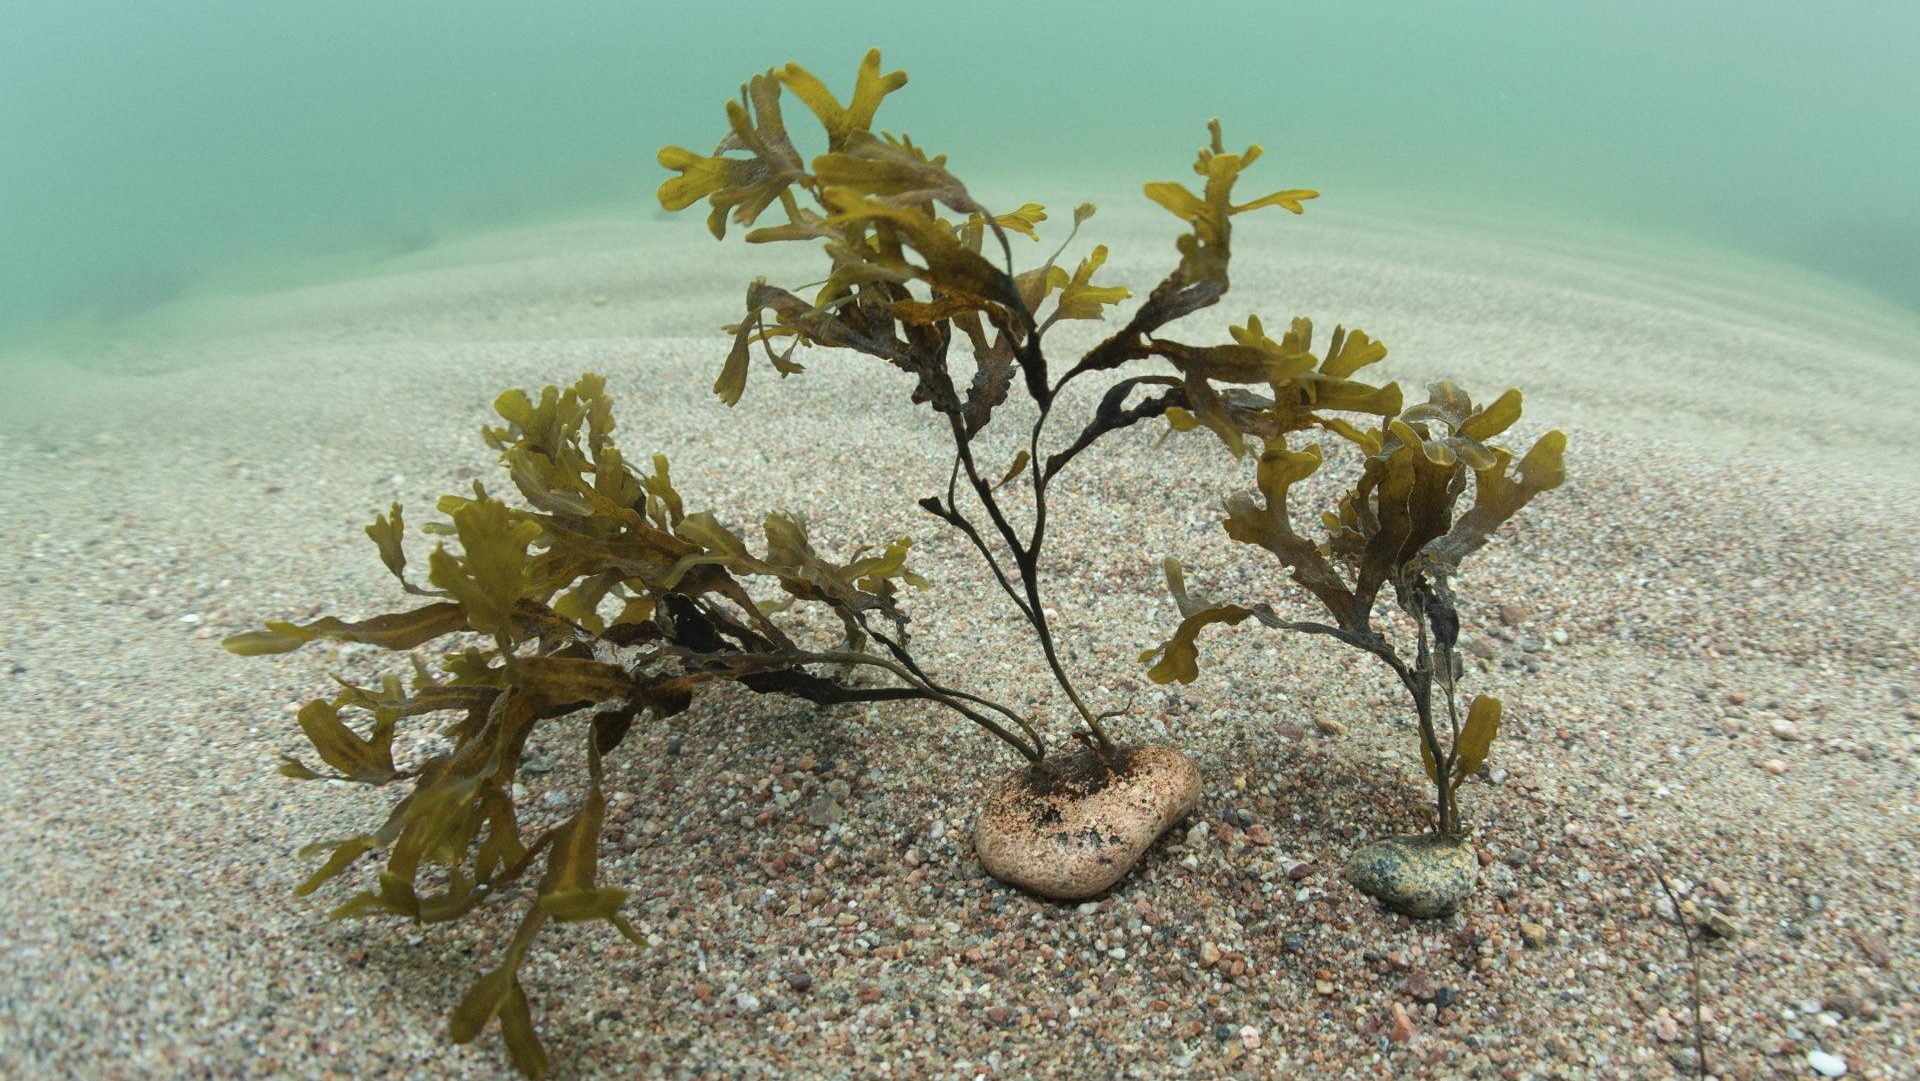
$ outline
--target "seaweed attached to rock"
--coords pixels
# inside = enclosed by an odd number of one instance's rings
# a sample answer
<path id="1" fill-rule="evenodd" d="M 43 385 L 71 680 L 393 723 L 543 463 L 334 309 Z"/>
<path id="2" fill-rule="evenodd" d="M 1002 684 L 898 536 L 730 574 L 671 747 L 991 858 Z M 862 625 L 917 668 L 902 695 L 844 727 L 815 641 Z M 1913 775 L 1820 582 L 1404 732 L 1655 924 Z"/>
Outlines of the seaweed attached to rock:
<path id="1" fill-rule="evenodd" d="M 1432 385 L 1427 400 L 1401 410 L 1397 385 L 1372 388 L 1348 380 L 1356 369 L 1385 357 L 1384 346 L 1336 333 L 1318 370 L 1299 369 L 1306 383 L 1270 380 L 1271 396 L 1220 395 L 1211 419 L 1170 418 L 1176 428 L 1207 424 L 1234 454 L 1258 453 L 1254 490 L 1229 497 L 1222 522 L 1229 538 L 1268 551 L 1293 582 L 1317 600 L 1326 620 L 1284 618 L 1268 603 L 1217 603 L 1190 596 L 1179 561 L 1166 560 L 1166 580 L 1183 619 L 1166 642 L 1142 655 L 1155 682 L 1190 682 L 1198 677 L 1198 638 L 1208 626 L 1257 620 L 1267 626 L 1325 635 L 1372 654 L 1388 666 L 1406 689 L 1418 718 L 1418 751 L 1435 792 L 1435 830 L 1453 838 L 1463 830 L 1457 802 L 1457 786 L 1484 764 L 1500 727 L 1501 700 L 1481 693 L 1460 709 L 1459 611 L 1450 581 L 1463 563 L 1536 496 L 1563 483 L 1566 436 L 1557 430 L 1541 435 L 1516 463 L 1513 451 L 1494 441 L 1521 418 L 1521 393 L 1512 388 L 1482 407 L 1449 381 Z M 1350 489 L 1320 516 L 1321 539 L 1306 537 L 1296 526 L 1289 490 L 1322 467 L 1321 443 L 1297 437 L 1316 431 L 1330 434 L 1362 456 L 1361 467 Z M 1396 642 L 1376 619 L 1377 602 L 1389 587 L 1394 605 L 1412 623 L 1412 642 Z M 1285 342 L 1261 348 L 1304 354 L 1312 328 L 1299 319 Z M 1254 323 L 1239 336 L 1266 342 Z M 1379 420 L 1364 426 L 1342 412 Z"/>

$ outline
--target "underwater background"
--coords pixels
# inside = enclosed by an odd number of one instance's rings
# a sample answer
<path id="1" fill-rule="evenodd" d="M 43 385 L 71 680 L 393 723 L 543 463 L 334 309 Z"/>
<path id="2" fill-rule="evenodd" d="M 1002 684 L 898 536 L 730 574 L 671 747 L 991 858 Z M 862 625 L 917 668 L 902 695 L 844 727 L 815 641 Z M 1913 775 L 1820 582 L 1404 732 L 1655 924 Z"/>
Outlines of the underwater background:
<path id="1" fill-rule="evenodd" d="M 1321 461 L 1274 510 L 1316 540 L 1366 466 L 1349 436 L 1237 459 L 1216 435 L 1151 419 L 1103 438 L 1056 479 L 1037 595 L 1072 680 L 1124 743 L 1180 748 L 1203 774 L 1199 805 L 1098 901 L 1059 905 L 997 883 L 973 842 L 982 803 L 1021 759 L 927 701 L 813 704 L 724 687 L 630 727 L 606 758 L 601 876 L 645 946 L 596 925 L 542 931 L 522 990 L 558 1078 L 1627 1077 L 1920 1079 L 1920 458 L 1894 450 L 1920 408 L 1920 8 L 1904 3 L 923 3 L 17 0 L 0 9 L 0 901 L 0 1079 L 340 1077 L 496 1081 L 517 1076 L 494 1028 L 463 1045 L 449 1019 L 524 924 L 521 886 L 445 925 L 329 917 L 380 880 L 368 859 L 302 897 L 328 840 L 374 837 L 414 774 L 375 789 L 278 773 L 341 735 L 326 711 L 411 666 L 393 651 L 334 640 L 267 657 L 235 657 L 267 623 L 366 619 L 479 549 L 432 530 L 478 489 L 518 502 L 542 470 L 481 434 L 584 372 L 612 398 L 622 459 L 657 477 L 757 552 L 770 510 L 802 517 L 821 558 L 905 549 L 928 586 L 899 592 L 924 672 L 1025 714 L 1056 749 L 1082 721 L 1023 615 L 969 539 L 923 512 L 955 480 L 951 428 L 889 364 L 823 346 L 789 379 L 752 356 L 742 397 L 726 334 L 756 276 L 806 294 L 831 261 L 815 244 L 715 243 L 701 207 L 662 211 L 657 147 L 713 148 L 735 88 L 756 72 L 797 60 L 844 100 L 870 46 L 912 81 L 880 106 L 876 126 L 943 152 L 974 198 L 1001 213 L 1044 203 L 1039 239 L 1011 239 L 1016 267 L 1084 268 L 1133 294 L 1103 321 L 1064 319 L 1045 333 L 1053 373 L 1115 332 L 1180 260 L 1186 221 L 1143 196 L 1142 182 L 1184 181 L 1216 115 L 1227 151 L 1265 146 L 1237 193 L 1319 189 L 1300 217 L 1272 206 L 1234 219 L 1230 294 L 1164 336 L 1202 346 L 1253 326 L 1372 366 L 1410 400 L 1524 402 L 1511 447 L 1565 444 L 1564 474 L 1456 575 L 1462 691 L 1501 701 L 1498 743 L 1467 791 L 1479 885 L 1447 922 L 1410 921 L 1356 890 L 1342 868 L 1373 841 L 1425 828 L 1437 799 L 1395 674 L 1324 636 L 1211 625 L 1192 683 L 1156 684 L 1149 663 L 1184 622 L 1162 560 L 1177 557 L 1192 593 L 1311 618 L 1313 596 L 1220 523 L 1279 462 Z M 516 829 L 545 838 L 592 803 L 603 712 L 531 733 L 507 791 Z M 1054 462 L 1123 379 L 1166 379 L 1159 362 L 1075 379 L 1041 433 L 1024 379 L 981 434 L 979 463 Z M 385 729 L 396 768 L 425 767 L 472 727 L 437 709 Z M 489 662 L 420 642 L 413 685 Z M 816 117 L 789 92 L 784 113 L 803 154 L 823 148 Z M 806 642 L 844 627 L 804 605 L 778 619 Z M 994 488 L 1030 523 L 1032 476 Z M 1067 239 L 1081 199 L 1100 213 Z"/>
<path id="2" fill-rule="evenodd" d="M 123 330 L 144 313 L 194 295 L 255 292 L 366 273 L 382 261 L 476 232 L 609 209 L 651 218 L 660 144 L 709 149 L 721 100 L 743 73 L 791 58 L 827 75 L 832 86 L 868 44 L 933 92 L 904 94 L 888 105 L 883 128 L 928 135 L 990 205 L 1033 198 L 1057 207 L 1085 193 L 1136 192 L 1143 179 L 1181 179 L 1207 117 L 1222 116 L 1229 143 L 1262 142 L 1272 182 L 1319 188 L 1315 213 L 1347 210 L 1702 254 L 1765 273 L 1827 275 L 1895 324 L 1920 321 L 1920 14 L 1911 3 L 1206 3 L 771 4 L 332 2 L 205 0 L 10 4 L 0 68 L 0 356 L 42 355 L 25 347 Z"/>

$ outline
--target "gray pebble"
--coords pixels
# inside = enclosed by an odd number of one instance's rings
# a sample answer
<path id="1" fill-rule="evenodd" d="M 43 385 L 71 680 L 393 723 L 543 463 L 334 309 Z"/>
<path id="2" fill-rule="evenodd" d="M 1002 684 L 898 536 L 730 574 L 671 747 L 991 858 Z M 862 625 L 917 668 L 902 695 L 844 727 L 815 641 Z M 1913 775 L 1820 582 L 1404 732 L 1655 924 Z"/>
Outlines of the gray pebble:
<path id="1" fill-rule="evenodd" d="M 807 820 L 812 825 L 822 827 L 830 826 L 840 821 L 842 814 L 842 808 L 832 797 L 823 795 L 810 802 L 806 811 Z"/>
<path id="2" fill-rule="evenodd" d="M 1347 881 L 1389 908 L 1415 918 L 1431 918 L 1450 914 L 1472 889 L 1477 876 L 1478 862 L 1471 844 L 1427 835 L 1379 840 L 1354 851 L 1346 866 Z"/>

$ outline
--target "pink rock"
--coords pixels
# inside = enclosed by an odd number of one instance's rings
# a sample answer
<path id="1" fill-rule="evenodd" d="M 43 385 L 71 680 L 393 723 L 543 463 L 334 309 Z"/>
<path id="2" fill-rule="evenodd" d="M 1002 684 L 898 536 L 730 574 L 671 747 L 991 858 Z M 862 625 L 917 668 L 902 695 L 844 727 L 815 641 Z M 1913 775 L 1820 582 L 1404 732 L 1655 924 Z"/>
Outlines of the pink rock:
<path id="1" fill-rule="evenodd" d="M 1199 769 L 1183 754 L 1169 747 L 1121 748 L 1123 770 L 1117 774 L 1103 767 L 1090 750 L 1015 771 L 996 787 L 976 823 L 973 843 L 984 868 L 995 877 L 1034 894 L 1057 899 L 1077 899 L 1100 893 L 1124 875 L 1157 837 L 1194 810 L 1202 790 Z"/>
<path id="2" fill-rule="evenodd" d="M 1399 1003 L 1393 1003 L 1392 1008 L 1392 1025 L 1389 1038 L 1394 1042 L 1403 1044 L 1409 1042 L 1413 1038 L 1414 1030 L 1411 1017 Z"/>

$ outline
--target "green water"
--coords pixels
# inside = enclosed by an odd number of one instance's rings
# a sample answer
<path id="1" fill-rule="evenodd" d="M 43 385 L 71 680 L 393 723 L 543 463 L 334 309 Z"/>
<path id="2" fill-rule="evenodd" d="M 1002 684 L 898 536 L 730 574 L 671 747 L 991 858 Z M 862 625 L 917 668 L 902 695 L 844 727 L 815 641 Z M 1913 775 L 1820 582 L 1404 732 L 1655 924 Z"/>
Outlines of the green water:
<path id="1" fill-rule="evenodd" d="M 842 89 L 870 43 L 914 80 L 881 111 L 880 125 L 950 152 L 955 171 L 970 179 L 1039 177 L 1104 189 L 1182 175 L 1209 115 L 1224 117 L 1229 142 L 1262 141 L 1272 156 L 1261 182 L 1318 186 L 1331 204 L 1411 215 L 1471 213 L 1485 224 L 1552 222 L 1811 268 L 1920 311 L 1920 11 L 1912 3 L 1644 2 L 1061 4 L 468 2 L 368 0 L 30 0 L 10 5 L 0 44 L 0 350 L 64 330 L 115 325 L 194 293 L 264 290 L 354 272 L 465 233 L 612 206 L 647 215 L 661 142 L 709 148 L 721 129 L 720 104 L 749 72 L 794 58 Z"/>

